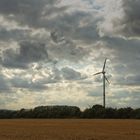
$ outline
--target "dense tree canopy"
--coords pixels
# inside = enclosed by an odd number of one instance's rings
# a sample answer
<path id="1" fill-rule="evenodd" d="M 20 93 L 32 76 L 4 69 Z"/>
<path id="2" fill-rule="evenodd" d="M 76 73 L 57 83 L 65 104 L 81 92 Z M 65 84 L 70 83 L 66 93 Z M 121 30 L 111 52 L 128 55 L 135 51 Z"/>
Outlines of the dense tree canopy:
<path id="1" fill-rule="evenodd" d="M 125 119 L 140 119 L 140 108 L 136 109 L 133 109 L 129 107 L 125 108 L 118 108 L 120 109 L 114 108 L 105 108 L 101 105 L 93 105 L 92 107 L 88 108 L 87 108 L 83 111 L 81 111 L 79 107 L 73 106 L 42 106 L 36 107 L 33 109 L 23 109 L 15 111 L 9 110 L 0 110 L 0 117 L 1 119 L 8 118 L 104 118 Z"/>

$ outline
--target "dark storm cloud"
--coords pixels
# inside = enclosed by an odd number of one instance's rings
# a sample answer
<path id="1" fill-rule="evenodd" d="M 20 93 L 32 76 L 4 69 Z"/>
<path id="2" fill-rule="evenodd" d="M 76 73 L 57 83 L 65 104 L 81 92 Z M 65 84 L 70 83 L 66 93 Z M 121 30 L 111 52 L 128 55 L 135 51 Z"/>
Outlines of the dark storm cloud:
<path id="1" fill-rule="evenodd" d="M 6 92 L 10 90 L 10 87 L 7 79 L 1 74 L 0 75 L 0 92 Z"/>
<path id="2" fill-rule="evenodd" d="M 104 41 L 105 41 L 106 44 L 105 44 L 108 48 L 113 49 L 117 52 L 114 52 L 117 53 L 118 51 L 118 54 L 116 55 L 121 56 L 120 59 L 122 59 L 122 56 L 127 62 L 130 62 L 126 59 L 130 59 L 135 58 L 136 60 L 139 59 L 140 47 L 139 48 L 140 42 L 140 40 L 134 39 L 136 40 L 127 40 L 120 38 L 114 38 L 106 37 L 101 39 Z M 131 57 L 128 56 L 132 55 L 131 56 Z M 115 55 L 117 54 L 113 54 Z"/>
<path id="3" fill-rule="evenodd" d="M 111 0 L 106 3 L 108 4 L 105 4 L 105 0 L 103 6 L 104 8 L 103 19 L 100 23 L 99 27 L 100 35 L 104 36 L 119 37 L 123 37 L 131 39 L 136 38 L 138 39 L 140 36 L 140 7 L 140 1 L 138 0 L 122 0 L 114 1 L 116 0 Z"/>
<path id="4" fill-rule="evenodd" d="M 89 51 L 89 50 L 84 49 L 74 41 L 92 42 L 95 41 L 98 37 L 96 30 L 96 24 L 93 23 L 96 22 L 91 13 L 81 10 L 69 11 L 67 11 L 73 7 L 67 6 L 59 6 L 57 5 L 59 1 L 60 0 L 52 0 L 54 1 L 47 0 L 43 0 L 39 1 L 35 0 L 22 0 L 24 1 L 15 0 L 7 1 L 1 0 L 0 3 L 1 7 L 0 12 L 0 14 L 4 16 L 4 20 L 8 21 L 9 24 L 10 20 L 16 22 L 16 23 L 19 27 L 18 28 L 20 29 L 10 29 L 10 30 L 5 27 L 2 30 L 0 36 L 1 39 L 6 41 L 9 40 L 13 40 L 18 42 L 21 40 L 30 40 L 35 39 L 41 42 L 44 37 L 43 33 L 41 33 L 34 37 L 32 32 L 32 28 L 37 29 L 44 29 L 46 33 L 50 31 L 51 35 L 46 37 L 47 43 L 48 44 L 49 42 L 50 46 L 48 49 L 49 53 L 52 58 L 61 59 L 66 59 L 70 61 L 78 61 L 82 59 L 85 55 L 88 55 Z M 21 56 L 14 56 L 14 59 L 4 61 L 3 64 L 12 66 L 13 61 L 15 61 L 14 67 L 23 67 L 27 66 L 24 62 L 18 63 L 21 58 L 18 58 Z M 60 43 L 58 44 L 52 45 L 48 40 L 49 38 L 49 37 L 56 43 Z M 27 31 L 26 29 L 22 29 L 22 26 L 26 26 L 28 27 Z M 8 55 L 7 50 L 5 55 L 9 58 L 7 55 Z M 52 31 L 56 29 L 55 33 Z M 29 57 L 25 58 L 25 59 L 29 58 L 29 62 L 30 61 Z M 43 39 L 43 42 L 45 42 L 45 39 Z M 9 25 L 6 26 L 10 26 L 10 24 Z M 16 55 L 15 52 L 14 55 Z"/>
<path id="5" fill-rule="evenodd" d="M 5 40 L 6 41 L 10 39 L 12 39 L 16 41 L 23 40 L 28 40 L 33 38 L 33 36 L 29 33 L 32 33 L 32 28 L 37 29 L 43 29 L 43 27 L 45 31 L 54 29 L 54 27 L 53 25 L 51 29 L 49 25 L 50 17 L 51 16 L 55 14 L 58 15 L 62 13 L 68 8 L 64 7 L 66 6 L 60 7 L 55 6 L 58 4 L 59 0 L 39 0 L 41 1 L 35 0 L 10 0 L 12 1 L 4 0 L 0 0 L 0 16 L 2 17 L 1 22 L 2 23 L 0 29 L 0 39 L 4 41 Z M 38 38 L 35 39 L 41 40 L 38 35 Z M 12 27 L 14 24 L 14 30 L 13 27 Z"/>
<path id="6" fill-rule="evenodd" d="M 81 73 L 78 72 L 68 67 L 64 67 L 66 68 L 62 68 L 61 71 L 62 74 L 64 79 L 69 80 L 77 80 L 81 79 Z"/>
<path id="7" fill-rule="evenodd" d="M 44 29 L 46 32 L 51 30 L 54 29 L 54 25 L 51 29 L 48 25 L 49 24 L 48 21 L 50 20 L 50 16 L 54 15 L 54 14 L 58 15 L 65 11 L 66 7 L 61 7 L 55 6 L 58 4 L 59 0 L 14 0 L 9 1 L 7 0 L 0 0 L 0 13 L 1 19 L 0 36 L 0 40 L 4 41 L 13 40 L 18 42 L 21 40 L 30 40 L 34 39 L 34 32 L 36 32 L 36 30 Z M 36 36 L 35 39 L 36 40 L 42 41 L 43 40 L 39 37 L 44 33 L 40 33 L 40 35 Z M 46 36 L 45 40 L 47 38 Z"/>
<path id="8" fill-rule="evenodd" d="M 66 67 L 64 67 L 61 69 L 60 70 L 55 67 L 51 70 L 51 75 L 50 73 L 49 77 L 46 78 L 46 83 L 59 83 L 60 81 L 60 83 L 64 80 L 78 80 L 82 79 L 82 77 L 81 73 L 72 68 Z"/>
<path id="9" fill-rule="evenodd" d="M 128 86 L 132 86 L 130 87 L 135 86 L 139 86 L 140 84 L 140 75 L 134 74 L 132 75 L 122 75 L 124 76 L 121 75 L 117 77 L 115 77 L 115 81 L 114 85 Z"/>
<path id="10" fill-rule="evenodd" d="M 29 63 L 35 62 L 39 62 L 37 61 L 48 59 L 48 55 L 47 50 L 45 44 L 40 43 L 36 42 L 32 41 L 34 42 L 30 41 L 32 42 L 22 42 L 19 44 L 19 48 L 9 48 L 3 51 L 2 58 L 2 62 L 3 66 L 16 68 L 17 67 L 21 68 L 19 67 L 25 68 L 27 67 Z"/>
<path id="11" fill-rule="evenodd" d="M 0 14 L 3 15 L 4 15 L 4 17 L 10 20 L 14 20 L 21 25 L 28 25 L 32 27 L 38 28 L 39 27 L 43 27 L 45 23 L 44 24 L 44 20 L 42 20 L 42 17 L 47 16 L 50 14 L 52 14 L 54 12 L 59 12 L 59 8 L 60 10 L 60 12 L 64 10 L 62 7 L 63 10 L 60 8 L 55 7 L 55 4 L 57 4 L 59 0 L 25 0 L 0 0 Z"/>
<path id="12" fill-rule="evenodd" d="M 20 51 L 19 49 L 20 56 L 20 60 L 26 62 L 35 62 L 41 60 L 48 59 L 48 55 L 46 47 L 44 43 L 34 42 L 34 41 L 32 42 L 21 42 L 20 45 Z"/>
<path id="13" fill-rule="evenodd" d="M 125 18 L 123 18 L 122 23 L 124 26 L 125 24 L 124 30 L 124 34 L 129 37 L 134 36 L 135 38 L 135 36 L 139 37 L 140 35 L 140 25 L 139 27 L 140 23 L 140 1 L 138 0 L 123 0 L 123 7 L 125 14 Z"/>
<path id="14" fill-rule="evenodd" d="M 44 84 L 44 83 L 37 81 L 39 82 L 32 82 L 31 79 L 27 79 L 23 77 L 16 77 L 16 76 L 10 80 L 8 81 L 11 83 L 11 87 L 25 89 L 33 90 L 34 91 L 38 91 L 45 90 L 47 88 Z"/>
<path id="15" fill-rule="evenodd" d="M 66 42 L 67 41 L 63 35 L 62 32 L 56 30 L 56 29 L 53 31 L 51 31 L 50 36 L 53 41 L 53 42 L 57 43 Z"/>
<path id="16" fill-rule="evenodd" d="M 60 33 L 61 31 L 61 35 L 56 32 L 52 32 L 53 38 L 54 39 L 56 40 L 63 34 L 64 37 L 69 37 L 69 39 L 74 40 L 80 40 L 86 42 L 92 41 L 92 42 L 98 39 L 99 38 L 98 34 L 96 30 L 96 23 L 98 20 L 98 18 L 93 16 L 94 14 L 96 15 L 97 13 L 94 13 L 90 14 L 89 12 L 81 11 L 75 11 L 73 12 L 68 12 L 70 13 L 64 12 L 62 13 L 64 14 L 59 15 L 52 19 L 47 21 L 47 28 L 54 29 L 52 28 L 56 28 Z"/>
<path id="17" fill-rule="evenodd" d="M 37 16 L 41 15 L 42 11 L 45 6 L 49 6 L 53 5 L 60 0 L 38 0 L 40 1 L 36 0 L 9 0 L 11 1 L 7 0 L 0 0 L 0 13 L 6 15 L 23 15 L 24 18 L 25 14 L 27 17 L 27 15 L 33 19 L 33 17 L 37 17 Z"/>
<path id="18" fill-rule="evenodd" d="M 74 62 L 80 61 L 86 56 L 89 54 L 89 50 L 84 48 L 81 46 L 79 46 L 70 39 L 65 38 L 67 37 L 62 36 L 60 37 L 61 36 L 57 37 L 57 40 L 58 42 L 55 41 L 55 44 L 51 44 L 50 48 L 49 46 L 48 49 L 48 53 L 51 59 L 55 59 L 60 61 L 62 60 L 66 60 Z M 54 39 L 53 40 L 54 42 Z"/>
<path id="19" fill-rule="evenodd" d="M 140 75 L 129 75 L 131 76 L 127 76 L 126 79 L 128 85 L 130 85 L 139 86 L 140 84 Z"/>
<path id="20" fill-rule="evenodd" d="M 9 30 L 5 28 L 1 28 L 0 26 L 0 40 L 2 41 L 6 41 L 4 42 L 9 41 L 12 39 L 13 40 L 24 40 L 29 38 L 30 36 L 29 37 L 30 31 L 31 30 L 28 30 L 24 29 L 26 30 L 22 29 L 11 29 Z"/>

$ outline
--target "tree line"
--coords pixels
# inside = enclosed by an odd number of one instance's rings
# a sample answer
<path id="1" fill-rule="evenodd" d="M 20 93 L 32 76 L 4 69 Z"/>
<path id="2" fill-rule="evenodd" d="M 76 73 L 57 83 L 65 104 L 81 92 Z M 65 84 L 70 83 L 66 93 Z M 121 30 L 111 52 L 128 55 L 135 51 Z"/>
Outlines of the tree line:
<path id="1" fill-rule="evenodd" d="M 130 107 L 124 108 L 110 108 L 112 107 L 105 108 L 101 105 L 93 105 L 92 107 L 88 108 L 87 108 L 83 111 L 81 111 L 79 107 L 73 106 L 39 106 L 32 109 L 28 109 L 14 110 L 0 110 L 0 119 L 25 118 L 85 118 L 92 119 L 96 118 L 115 119 L 140 119 L 140 108 L 134 109 Z"/>

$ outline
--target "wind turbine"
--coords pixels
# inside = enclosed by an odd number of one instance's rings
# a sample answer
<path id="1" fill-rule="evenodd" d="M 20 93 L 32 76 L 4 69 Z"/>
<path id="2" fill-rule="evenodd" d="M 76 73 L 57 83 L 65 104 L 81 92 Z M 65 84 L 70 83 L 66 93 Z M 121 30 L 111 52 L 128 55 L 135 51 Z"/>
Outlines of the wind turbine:
<path id="1" fill-rule="evenodd" d="M 103 103 L 104 109 L 106 104 L 105 101 L 105 86 L 106 80 L 109 84 L 110 83 L 105 74 L 106 74 L 105 69 L 107 58 L 106 58 L 104 62 L 103 68 L 102 71 L 94 74 L 95 75 L 103 74 Z"/>

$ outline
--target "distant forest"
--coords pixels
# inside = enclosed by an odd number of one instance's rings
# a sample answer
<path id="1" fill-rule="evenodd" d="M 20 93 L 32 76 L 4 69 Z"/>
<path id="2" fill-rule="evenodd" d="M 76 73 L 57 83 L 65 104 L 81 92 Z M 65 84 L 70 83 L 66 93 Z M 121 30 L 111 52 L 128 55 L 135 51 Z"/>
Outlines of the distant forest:
<path id="1" fill-rule="evenodd" d="M 96 118 L 115 119 L 140 119 L 140 108 L 134 109 L 130 108 L 132 107 L 122 108 L 118 108 L 120 109 L 114 108 L 105 108 L 101 105 L 93 105 L 92 107 L 88 108 L 83 111 L 81 111 L 79 107 L 73 106 L 42 106 L 36 107 L 33 109 L 23 109 L 14 111 L 12 110 L 0 110 L 0 119 L 6 119 L 23 118 L 78 118 L 85 118 L 92 119 Z"/>

